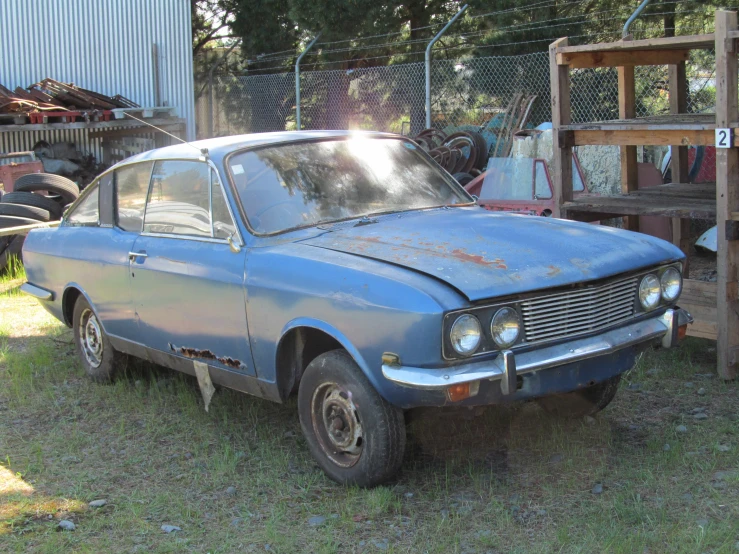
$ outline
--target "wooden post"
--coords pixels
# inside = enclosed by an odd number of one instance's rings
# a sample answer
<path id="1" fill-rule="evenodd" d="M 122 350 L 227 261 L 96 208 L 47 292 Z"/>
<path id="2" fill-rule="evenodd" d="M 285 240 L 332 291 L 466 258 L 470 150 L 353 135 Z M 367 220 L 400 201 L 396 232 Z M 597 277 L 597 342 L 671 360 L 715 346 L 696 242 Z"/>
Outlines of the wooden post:
<path id="1" fill-rule="evenodd" d="M 669 101 L 671 114 L 682 114 L 687 113 L 687 82 L 685 61 L 668 66 L 669 80 Z M 672 218 L 672 229 L 673 243 L 685 253 L 686 257 L 684 268 L 684 276 L 688 277 L 689 273 L 690 237 L 690 219 Z M 688 183 L 689 178 L 688 157 L 688 146 L 671 145 L 671 174 L 673 183 Z"/>
<path id="2" fill-rule="evenodd" d="M 618 66 L 618 81 L 619 119 L 632 119 L 636 117 L 635 82 L 634 65 Z M 621 184 L 621 194 L 627 194 L 638 189 L 638 170 L 636 145 L 620 146 Z M 634 231 L 639 231 L 639 223 L 638 216 L 624 216 L 624 228 Z M 631 40 L 630 36 L 623 40 Z"/>
<path id="3" fill-rule="evenodd" d="M 549 46 L 552 119 L 553 129 L 553 182 L 555 207 L 553 217 L 565 217 L 562 208 L 563 204 L 572 200 L 573 196 L 572 165 L 572 146 L 565 141 L 564 137 L 560 132 L 560 126 L 571 124 L 570 82 L 569 65 L 557 65 L 557 48 L 567 46 L 569 40 L 565 37 L 559 39 Z"/>
<path id="4" fill-rule="evenodd" d="M 718 356 L 718 374 L 722 379 L 729 380 L 737 377 L 737 351 L 739 347 L 739 302 L 737 298 L 737 282 L 739 278 L 739 240 L 727 240 L 726 224 L 731 222 L 732 212 L 739 211 L 739 148 L 716 148 L 716 183 L 718 238 L 717 320 L 718 332 L 717 352 Z M 729 33 L 737 29 L 737 12 L 717 10 L 715 15 L 716 87 L 716 128 L 728 128 L 739 120 L 737 74 L 738 70 L 737 53 L 733 45 L 734 41 L 729 41 Z"/>

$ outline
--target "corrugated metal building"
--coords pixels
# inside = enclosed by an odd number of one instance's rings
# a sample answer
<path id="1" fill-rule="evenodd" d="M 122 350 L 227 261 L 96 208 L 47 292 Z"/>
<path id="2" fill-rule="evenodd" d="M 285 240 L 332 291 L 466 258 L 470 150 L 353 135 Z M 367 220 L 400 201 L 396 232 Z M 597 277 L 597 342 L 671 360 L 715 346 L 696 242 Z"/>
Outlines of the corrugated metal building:
<path id="1" fill-rule="evenodd" d="M 195 127 L 190 2 L 186 0 L 0 0 L 0 83 L 11 89 L 19 86 L 24 87 L 48 77 L 112 96 L 120 94 L 142 106 L 156 106 L 156 83 L 155 68 L 158 64 L 159 105 L 177 107 L 177 116 L 186 120 L 188 141 L 195 138 Z M 63 140 L 75 142 L 80 150 L 87 151 L 100 158 L 100 139 L 88 139 L 85 130 L 52 130 L 54 131 L 10 132 L 0 133 L 0 152 L 30 150 L 34 143 L 42 138 L 51 142 Z M 153 52 L 156 43 L 157 65 Z"/>

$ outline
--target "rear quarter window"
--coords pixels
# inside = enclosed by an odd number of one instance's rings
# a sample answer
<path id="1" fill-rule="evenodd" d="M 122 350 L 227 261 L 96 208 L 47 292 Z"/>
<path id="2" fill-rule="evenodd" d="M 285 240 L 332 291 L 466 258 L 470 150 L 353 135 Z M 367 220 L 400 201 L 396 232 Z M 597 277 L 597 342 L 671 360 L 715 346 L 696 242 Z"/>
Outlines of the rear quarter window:
<path id="1" fill-rule="evenodd" d="M 97 180 L 84 192 L 83 196 L 77 205 L 72 208 L 66 219 L 66 224 L 72 226 L 99 226 L 99 188 Z"/>

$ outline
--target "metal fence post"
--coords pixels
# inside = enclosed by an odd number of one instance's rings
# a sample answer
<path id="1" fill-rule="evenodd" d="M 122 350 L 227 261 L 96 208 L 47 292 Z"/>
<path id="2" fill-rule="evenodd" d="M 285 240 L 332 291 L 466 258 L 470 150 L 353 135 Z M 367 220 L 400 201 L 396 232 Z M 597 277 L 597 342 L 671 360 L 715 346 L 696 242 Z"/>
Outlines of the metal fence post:
<path id="1" fill-rule="evenodd" d="M 431 50 L 433 46 L 447 30 L 462 14 L 468 7 L 466 3 L 428 44 L 425 53 L 425 99 L 426 121 L 426 128 L 431 128 Z"/>
<path id="2" fill-rule="evenodd" d="M 208 78 L 209 94 L 209 108 L 208 131 L 208 138 L 212 138 L 214 129 L 214 113 L 213 90 L 213 76 L 211 71 Z"/>
<path id="3" fill-rule="evenodd" d="M 650 0 L 644 0 L 636 9 L 626 21 L 623 27 L 622 33 L 622 37 L 625 38 L 629 35 L 629 29 L 631 24 L 640 14 L 644 9 L 650 2 Z"/>
<path id="4" fill-rule="evenodd" d="M 318 33 L 296 60 L 295 67 L 295 87 L 296 109 L 296 130 L 301 130 L 301 126 L 300 99 L 301 101 L 300 92 L 300 63 L 305 54 L 309 51 L 320 37 L 322 33 Z"/>

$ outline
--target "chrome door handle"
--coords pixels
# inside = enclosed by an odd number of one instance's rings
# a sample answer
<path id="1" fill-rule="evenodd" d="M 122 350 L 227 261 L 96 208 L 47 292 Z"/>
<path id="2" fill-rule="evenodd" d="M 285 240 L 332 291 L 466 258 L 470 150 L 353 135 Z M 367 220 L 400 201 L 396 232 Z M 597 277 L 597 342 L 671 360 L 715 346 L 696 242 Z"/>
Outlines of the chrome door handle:
<path id="1" fill-rule="evenodd" d="M 135 258 L 140 257 L 145 258 L 149 256 L 144 252 L 129 252 L 128 255 L 130 261 L 133 261 Z"/>

